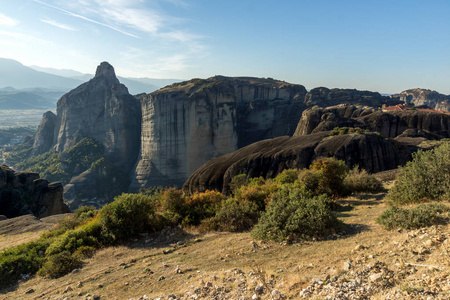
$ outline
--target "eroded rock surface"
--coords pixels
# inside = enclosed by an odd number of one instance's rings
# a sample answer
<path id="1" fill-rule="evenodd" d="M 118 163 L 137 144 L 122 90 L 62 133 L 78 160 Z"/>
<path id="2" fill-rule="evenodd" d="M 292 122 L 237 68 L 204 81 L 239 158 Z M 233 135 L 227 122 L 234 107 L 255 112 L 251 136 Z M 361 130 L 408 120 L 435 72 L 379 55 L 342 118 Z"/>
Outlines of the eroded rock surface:
<path id="1" fill-rule="evenodd" d="M 48 151 L 53 147 L 54 135 L 57 117 L 52 111 L 48 111 L 44 113 L 34 140 L 33 149 L 31 155 L 38 155 L 44 153 Z"/>
<path id="2" fill-rule="evenodd" d="M 406 90 L 398 94 L 392 96 L 398 98 L 406 103 L 411 103 L 417 106 L 427 106 L 432 109 L 446 111 L 450 111 L 450 95 L 441 94 L 433 90 L 417 88 L 413 89 Z"/>
<path id="3" fill-rule="evenodd" d="M 246 174 L 250 177 L 256 177 L 273 178 L 285 169 L 301 169 L 309 166 L 318 157 L 333 157 L 345 161 L 350 168 L 356 164 L 370 172 L 377 172 L 395 168 L 399 165 L 405 163 L 409 155 L 409 151 L 404 147 L 399 147 L 393 143 L 374 133 L 360 134 L 348 134 L 329 137 L 329 132 L 320 132 L 303 136 L 287 137 L 287 136 L 261 141 L 210 161 L 205 164 L 192 174 L 183 186 L 184 189 L 191 193 L 204 191 L 208 189 L 215 189 L 228 192 L 229 184 L 234 176 L 241 174 Z"/>
<path id="4" fill-rule="evenodd" d="M 302 86 L 269 79 L 250 78 L 244 77 L 234 78 L 218 76 L 204 80 L 198 79 L 175 84 L 142 97 L 142 124 L 141 151 L 132 187 L 135 191 L 141 187 L 173 184 L 181 185 L 192 172 L 209 160 L 260 140 L 293 133 L 303 108 L 303 101 L 307 90 Z"/>
<path id="5" fill-rule="evenodd" d="M 338 105 L 333 107 L 308 109 L 304 111 L 294 134 L 294 136 L 300 136 L 323 131 L 331 130 L 336 127 L 358 127 L 372 131 L 379 132 L 383 137 L 392 138 L 402 135 L 411 137 L 414 136 L 420 136 L 435 139 L 446 138 L 450 137 L 450 114 L 434 112 L 413 110 L 384 112 L 380 110 L 368 107 L 349 105 Z"/>
<path id="6" fill-rule="evenodd" d="M 98 66 L 95 77 L 66 94 L 58 101 L 56 121 L 52 146 L 55 150 L 61 152 L 73 146 L 85 137 L 93 138 L 105 146 L 105 154 L 107 158 L 114 162 L 116 166 L 123 168 L 125 172 L 129 172 L 134 166 L 139 151 L 140 141 L 141 114 L 139 101 L 128 93 L 128 89 L 117 79 L 113 67 L 104 61 Z M 36 135 L 33 152 L 35 155 L 43 153 L 47 147 L 47 143 L 38 142 L 48 140 L 49 132 L 43 130 Z M 42 143 L 46 145 L 41 147 Z"/>
<path id="7" fill-rule="evenodd" d="M 1 166 L 0 171 L 0 215 L 4 215 L 9 218 L 27 214 L 32 214 L 39 218 L 46 217 L 52 215 L 71 212 L 63 201 L 63 185 L 59 182 L 50 183 L 46 180 L 39 178 L 39 174 L 27 172 L 16 172 L 5 166 Z"/>

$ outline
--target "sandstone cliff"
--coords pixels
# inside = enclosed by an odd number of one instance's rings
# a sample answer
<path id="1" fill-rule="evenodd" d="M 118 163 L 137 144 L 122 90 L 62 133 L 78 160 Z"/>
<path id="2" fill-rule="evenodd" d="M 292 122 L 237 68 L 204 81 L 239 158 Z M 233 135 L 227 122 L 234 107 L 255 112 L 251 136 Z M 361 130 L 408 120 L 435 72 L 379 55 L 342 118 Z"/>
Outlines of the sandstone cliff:
<path id="1" fill-rule="evenodd" d="M 417 89 L 412 89 L 406 90 L 398 94 L 393 95 L 393 97 L 397 97 L 400 100 L 406 103 L 411 103 L 417 106 L 421 106 L 425 105 L 432 109 L 446 111 L 450 111 L 450 95 L 444 95 L 432 90 L 416 88 Z"/>
<path id="2" fill-rule="evenodd" d="M 0 166 L 0 215 L 4 215 L 9 218 L 27 214 L 32 214 L 40 218 L 56 214 L 68 213 L 70 211 L 63 201 L 63 185 L 59 182 L 50 183 L 46 180 L 39 178 L 39 174 L 26 172 L 15 172 L 11 169 L 5 166 Z"/>
<path id="3" fill-rule="evenodd" d="M 141 149 L 139 159 L 131 189 L 136 191 L 139 187 L 174 184 L 180 185 L 200 166 L 211 159 L 229 153 L 258 140 L 292 134 L 300 117 L 306 90 L 303 86 L 274 80 L 242 77 L 234 78 L 217 76 L 205 80 L 195 79 L 170 86 L 142 97 L 142 126 Z"/>
<path id="4" fill-rule="evenodd" d="M 294 134 L 294 136 L 300 136 L 323 131 L 331 130 L 336 127 L 358 127 L 372 131 L 379 132 L 383 137 L 393 138 L 402 135 L 406 130 L 410 136 L 413 129 L 420 135 L 428 138 L 435 139 L 446 138 L 450 137 L 450 114 L 415 110 L 383 112 L 374 108 L 350 105 L 339 105 L 334 107 L 309 109 L 304 111 Z"/>
<path id="5" fill-rule="evenodd" d="M 94 78 L 62 96 L 57 105 L 57 112 L 52 147 L 59 152 L 66 150 L 84 138 L 89 137 L 98 141 L 105 146 L 105 156 L 127 173 L 133 168 L 139 151 L 140 139 L 141 115 L 139 101 L 129 94 L 127 88 L 119 82 L 111 65 L 104 61 L 98 67 Z M 48 150 L 47 140 L 50 135 L 51 124 L 43 119 L 41 124 L 43 129 L 36 134 L 33 154 L 40 154 Z"/>
<path id="6" fill-rule="evenodd" d="M 249 177 L 256 177 L 273 178 L 285 169 L 294 168 L 301 169 L 309 166 L 318 157 L 335 157 L 346 162 L 349 168 L 357 164 L 370 172 L 377 172 L 395 168 L 399 165 L 405 163 L 409 155 L 408 149 L 397 145 L 373 133 L 361 134 L 350 134 L 328 137 L 329 132 L 321 132 L 303 136 L 289 137 L 285 136 L 258 142 L 210 161 L 203 165 L 188 178 L 183 188 L 190 193 L 200 192 L 209 189 L 217 189 L 228 193 L 229 184 L 234 176 L 245 173 Z"/>

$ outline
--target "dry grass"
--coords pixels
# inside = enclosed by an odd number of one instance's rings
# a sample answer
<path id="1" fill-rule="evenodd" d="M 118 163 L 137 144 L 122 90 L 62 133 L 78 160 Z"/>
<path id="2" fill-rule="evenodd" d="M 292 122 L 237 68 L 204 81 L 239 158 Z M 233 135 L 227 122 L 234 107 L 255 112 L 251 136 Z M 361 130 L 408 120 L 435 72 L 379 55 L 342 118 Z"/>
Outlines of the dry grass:
<path id="1" fill-rule="evenodd" d="M 387 232 L 374 221 L 388 206 L 383 199 L 384 194 L 377 195 L 359 195 L 340 202 L 352 209 L 340 213 L 340 217 L 347 225 L 348 234 L 336 240 L 297 243 L 289 246 L 271 242 L 255 244 L 249 233 L 210 233 L 199 236 L 193 228 L 187 233 L 175 232 L 166 243 L 145 242 L 148 237 L 125 246 L 102 249 L 89 259 L 81 270 L 58 279 L 50 280 L 37 276 L 0 295 L 4 299 L 32 299 L 42 295 L 46 296 L 75 297 L 81 292 L 85 297 L 87 293 L 103 295 L 108 299 L 127 299 L 144 295 L 155 297 L 170 293 L 182 293 L 194 286 L 198 286 L 200 280 L 221 282 L 227 270 L 238 268 L 246 272 L 257 273 L 261 281 L 273 275 L 282 286 L 277 287 L 287 293 L 297 293 L 315 277 L 323 278 L 327 274 L 341 274 L 343 263 L 349 259 L 358 259 L 373 255 L 392 264 L 394 258 L 388 255 L 392 248 L 392 242 L 405 239 L 406 232 Z M 7 243 L 11 245 L 19 243 L 25 234 L 8 238 Z M 363 245 L 366 249 L 355 251 L 355 245 Z M 28 296 L 24 292 L 31 288 L 36 291 Z M 69 284 L 74 290 L 63 294 Z M 173 253 L 163 254 L 165 249 L 173 249 Z M 177 274 L 175 270 L 178 265 L 183 274 Z M 83 287 L 76 288 L 77 282 L 83 282 Z M 177 246 L 177 241 L 184 241 L 184 246 Z M 164 280 L 158 281 L 159 276 L 165 276 Z"/>

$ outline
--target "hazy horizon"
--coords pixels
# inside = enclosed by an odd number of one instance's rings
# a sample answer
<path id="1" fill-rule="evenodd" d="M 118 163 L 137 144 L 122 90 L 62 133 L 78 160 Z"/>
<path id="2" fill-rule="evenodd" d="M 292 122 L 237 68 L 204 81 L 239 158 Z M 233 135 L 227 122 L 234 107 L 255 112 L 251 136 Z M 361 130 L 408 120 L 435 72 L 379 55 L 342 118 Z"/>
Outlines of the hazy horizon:
<path id="1" fill-rule="evenodd" d="M 0 4 L 0 57 L 14 59 L 27 66 L 72 70 L 91 75 L 100 62 L 107 61 L 115 67 L 117 75 L 125 77 L 174 78 L 186 80 L 193 78 L 207 78 L 215 75 L 269 77 L 303 85 L 309 89 L 320 86 L 331 88 L 352 88 L 390 94 L 413 88 L 432 89 L 444 94 L 450 94 L 450 59 L 449 46 L 450 20 L 446 17 L 450 11 L 450 3 L 445 1 L 296 1 L 262 1 L 146 0 L 69 1 L 65 0 L 24 0 L 17 2 L 6 1 Z"/>

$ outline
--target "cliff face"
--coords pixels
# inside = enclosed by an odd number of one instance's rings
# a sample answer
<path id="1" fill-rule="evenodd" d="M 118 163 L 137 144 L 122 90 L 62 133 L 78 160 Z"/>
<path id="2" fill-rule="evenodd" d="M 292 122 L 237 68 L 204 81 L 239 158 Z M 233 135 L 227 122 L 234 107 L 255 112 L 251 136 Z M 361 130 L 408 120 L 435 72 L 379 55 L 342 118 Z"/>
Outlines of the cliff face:
<path id="1" fill-rule="evenodd" d="M 420 106 L 424 105 L 429 107 L 432 109 L 446 111 L 450 111 L 450 95 L 444 95 L 432 90 L 416 88 L 417 89 L 411 89 L 404 91 L 399 94 L 392 95 L 394 97 L 398 97 L 402 101 L 413 104 L 416 106 Z"/>
<path id="2" fill-rule="evenodd" d="M 104 61 L 98 66 L 95 77 L 61 97 L 57 105 L 57 114 L 54 129 L 52 145 L 57 151 L 61 152 L 71 147 L 84 138 L 89 137 L 98 141 L 105 146 L 105 155 L 119 167 L 128 172 L 133 168 L 139 151 L 140 139 L 141 115 L 139 101 L 129 94 L 127 88 L 119 82 L 115 75 L 113 67 Z M 33 149 L 33 154 L 40 154 L 49 150 L 48 141 L 52 124 L 44 120 L 45 116 L 41 124 L 43 129 L 37 132 Z"/>
<path id="3" fill-rule="evenodd" d="M 59 182 L 49 183 L 47 180 L 39 179 L 39 174 L 26 172 L 15 172 L 5 166 L 0 166 L 0 215 L 4 215 L 9 218 L 15 217 L 26 214 L 33 214 L 40 218 L 56 214 L 67 213 L 70 211 L 63 201 L 63 185 Z"/>
<path id="4" fill-rule="evenodd" d="M 340 105 L 332 107 L 309 109 L 304 111 L 294 134 L 296 136 L 300 136 L 323 131 L 331 130 L 336 127 L 358 127 L 378 132 L 384 137 L 393 138 L 401 135 L 406 131 L 414 130 L 429 138 L 445 138 L 450 137 L 450 114 L 414 110 L 382 112 L 373 108 L 349 105 Z"/>
<path id="5" fill-rule="evenodd" d="M 377 172 L 395 168 L 399 165 L 405 163 L 409 154 L 406 148 L 400 148 L 376 134 L 371 133 L 365 134 L 350 134 L 328 137 L 329 132 L 321 132 L 303 136 L 289 137 L 285 136 L 258 142 L 210 161 L 203 165 L 190 176 L 182 188 L 190 193 L 201 192 L 211 188 L 229 192 L 229 184 L 234 176 L 245 173 L 249 177 L 256 177 L 273 178 L 285 169 L 302 169 L 307 167 L 318 157 L 335 157 L 346 162 L 349 168 L 357 164 L 370 172 Z"/>
<path id="6" fill-rule="evenodd" d="M 47 111 L 43 116 L 37 131 L 35 138 L 31 155 L 38 155 L 44 153 L 48 151 L 52 148 L 53 144 L 55 127 L 56 127 L 56 121 L 57 117 L 53 112 Z"/>
<path id="7" fill-rule="evenodd" d="M 305 97 L 304 103 L 309 107 L 315 106 L 315 105 L 323 107 L 332 106 L 340 104 L 357 104 L 370 106 L 375 107 L 381 107 L 383 104 L 388 102 L 392 104 L 397 101 L 391 98 L 385 97 L 380 94 L 376 92 L 366 91 L 362 91 L 354 89 L 330 89 L 323 87 L 319 87 L 311 90 Z"/>
<path id="8" fill-rule="evenodd" d="M 232 152 L 239 148 L 259 140 L 293 133 L 301 113 L 302 104 L 306 91 L 305 87 L 269 79 L 247 78 L 233 78 L 218 76 L 204 80 L 196 79 L 186 82 L 178 83 L 142 97 L 142 125 L 141 150 L 131 189 L 135 190 L 140 187 L 173 184 L 181 185 L 189 175 L 204 163 L 218 156 Z"/>

